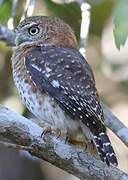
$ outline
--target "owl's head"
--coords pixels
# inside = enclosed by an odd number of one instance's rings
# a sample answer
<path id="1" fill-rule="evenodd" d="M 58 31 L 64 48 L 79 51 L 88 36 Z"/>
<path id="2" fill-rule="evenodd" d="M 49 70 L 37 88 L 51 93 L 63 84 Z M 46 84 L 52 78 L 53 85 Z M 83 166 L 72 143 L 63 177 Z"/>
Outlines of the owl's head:
<path id="1" fill-rule="evenodd" d="M 70 26 L 60 19 L 55 17 L 37 16 L 33 16 L 35 17 L 30 17 L 21 22 L 16 29 L 16 42 L 15 42 L 17 46 L 24 43 L 32 43 L 46 45 L 53 45 L 67 47 L 77 47 L 77 43 L 76 38 L 73 31 Z"/>

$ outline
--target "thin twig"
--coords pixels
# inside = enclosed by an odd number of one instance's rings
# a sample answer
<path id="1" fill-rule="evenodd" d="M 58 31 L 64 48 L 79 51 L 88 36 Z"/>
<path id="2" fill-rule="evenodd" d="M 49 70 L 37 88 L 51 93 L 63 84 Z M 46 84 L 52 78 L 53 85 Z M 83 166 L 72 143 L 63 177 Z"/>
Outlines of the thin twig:
<path id="1" fill-rule="evenodd" d="M 79 50 L 84 57 L 86 57 L 86 51 L 85 47 L 87 42 L 88 35 L 90 23 L 90 12 L 91 6 L 89 4 L 82 0 L 76 0 L 76 2 L 80 5 L 81 11 L 81 18 L 82 16 L 81 24 L 80 33 L 80 37 Z"/>
<path id="2" fill-rule="evenodd" d="M 16 9 L 18 1 L 19 0 L 13 0 L 13 4 L 11 12 L 11 15 L 9 19 L 8 20 L 7 24 L 9 29 L 12 30 L 14 29 L 14 18 L 16 13 Z"/>
<path id="3" fill-rule="evenodd" d="M 35 0 L 26 0 L 26 3 L 25 8 L 23 14 L 21 18 L 21 21 L 25 19 L 27 17 L 31 16 L 33 13 L 35 5 Z"/>
<path id="4" fill-rule="evenodd" d="M 2 5 L 3 1 L 4 0 L 0 0 L 0 7 Z"/>
<path id="5" fill-rule="evenodd" d="M 108 127 L 108 128 L 112 130 L 112 133 L 113 131 L 115 135 L 118 136 L 121 141 L 128 147 L 128 129 L 115 115 L 111 112 L 107 106 L 102 103 L 102 105 L 104 113 L 105 119 L 105 123 Z"/>
<path id="6" fill-rule="evenodd" d="M 1 23 L 0 25 L 0 40 L 7 43 L 9 46 L 15 46 L 14 40 L 15 38 L 15 33 L 9 29 L 5 26 L 4 27 Z"/>

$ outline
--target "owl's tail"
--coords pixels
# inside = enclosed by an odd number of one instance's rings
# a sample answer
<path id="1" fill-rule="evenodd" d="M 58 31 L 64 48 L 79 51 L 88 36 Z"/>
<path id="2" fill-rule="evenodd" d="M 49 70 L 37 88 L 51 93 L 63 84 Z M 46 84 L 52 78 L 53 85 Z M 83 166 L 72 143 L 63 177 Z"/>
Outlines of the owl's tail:
<path id="1" fill-rule="evenodd" d="M 106 162 L 107 165 L 110 166 L 108 165 L 112 164 L 116 166 L 118 165 L 117 159 L 114 151 L 110 141 L 106 133 L 105 132 L 101 132 L 99 133 L 95 133 L 94 136 L 94 143 L 98 152 L 98 153 L 100 157 L 103 162 Z"/>

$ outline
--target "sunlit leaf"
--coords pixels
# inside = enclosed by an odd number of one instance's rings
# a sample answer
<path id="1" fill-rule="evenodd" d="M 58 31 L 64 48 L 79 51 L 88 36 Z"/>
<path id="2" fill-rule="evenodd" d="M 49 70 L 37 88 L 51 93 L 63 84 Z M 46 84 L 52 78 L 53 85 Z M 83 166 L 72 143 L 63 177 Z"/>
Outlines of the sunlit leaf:
<path id="1" fill-rule="evenodd" d="M 118 49 L 120 49 L 121 46 L 124 46 L 125 43 L 128 35 L 128 0 L 118 0 L 116 3 L 115 7 L 114 8 L 113 14 L 114 28 L 113 33 L 114 31 L 115 42 Z"/>

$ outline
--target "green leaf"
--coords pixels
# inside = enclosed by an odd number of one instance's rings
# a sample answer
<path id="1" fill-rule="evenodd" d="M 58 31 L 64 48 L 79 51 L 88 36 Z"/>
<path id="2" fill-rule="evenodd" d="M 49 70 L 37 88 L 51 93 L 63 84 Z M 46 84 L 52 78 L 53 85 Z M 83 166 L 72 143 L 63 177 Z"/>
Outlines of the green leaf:
<path id="1" fill-rule="evenodd" d="M 113 29 L 115 41 L 117 47 L 119 50 L 122 45 L 123 47 L 125 43 L 128 35 L 128 0 L 118 0 L 116 3 L 116 4 L 113 11 L 113 15 L 114 29 Z"/>
<path id="2" fill-rule="evenodd" d="M 101 38 L 105 23 L 108 19 L 110 16 L 112 12 L 113 5 L 113 1 L 104 0 L 106 1 L 103 2 L 102 0 L 102 3 L 96 4 L 92 6 L 91 7 L 91 17 L 90 32 L 89 30 L 90 34 L 92 34 L 98 36 Z"/>
<path id="3" fill-rule="evenodd" d="M 88 3 L 92 5 L 99 5 L 97 4 L 103 3 L 106 1 L 104 0 L 87 0 Z"/>
<path id="4" fill-rule="evenodd" d="M 11 12 L 12 2 L 10 1 L 4 0 L 0 7 L 0 23 L 6 24 L 8 19 L 9 19 L 10 14 Z"/>

